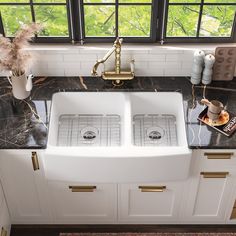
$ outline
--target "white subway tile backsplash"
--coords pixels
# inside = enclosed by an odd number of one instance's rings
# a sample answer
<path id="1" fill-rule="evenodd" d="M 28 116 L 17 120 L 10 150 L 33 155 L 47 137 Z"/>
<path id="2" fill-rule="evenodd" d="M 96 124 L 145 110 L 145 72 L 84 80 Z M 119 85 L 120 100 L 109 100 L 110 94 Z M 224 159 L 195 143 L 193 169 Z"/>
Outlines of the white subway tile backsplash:
<path id="1" fill-rule="evenodd" d="M 80 69 L 80 62 L 50 62 L 52 63 L 48 63 L 48 68 L 55 68 L 53 69 L 58 68 L 66 68 L 64 69 L 68 68 L 72 68 L 71 69 L 75 68 Z"/>
<path id="2" fill-rule="evenodd" d="M 135 53 L 134 55 L 133 53 L 133 57 L 135 61 L 148 61 L 146 62 L 153 61 L 165 61 L 166 57 L 166 55 L 164 54 L 139 54 Z"/>
<path id="3" fill-rule="evenodd" d="M 135 61 L 135 74 L 138 76 L 190 76 L 192 67 L 193 55 L 197 47 L 185 46 L 152 46 L 136 46 L 126 46 L 122 47 L 121 67 L 126 70 L 130 70 L 130 62 L 133 58 Z M 82 47 L 74 46 L 53 46 L 34 48 L 31 49 L 37 54 L 35 63 L 31 70 L 36 76 L 80 76 L 78 75 L 86 76 L 91 76 L 91 71 L 97 59 L 102 59 L 111 47 L 109 46 L 85 46 L 80 46 Z M 105 70 L 114 70 L 114 63 L 115 59 L 113 54 L 105 63 Z M 205 54 L 214 53 L 214 48 L 205 50 Z M 100 65 L 98 69 L 99 74 L 104 70 L 104 66 Z"/>
<path id="4" fill-rule="evenodd" d="M 166 57 L 166 61 L 168 62 L 183 61 L 192 61 L 193 59 L 193 55 L 187 54 L 167 54 Z"/>
<path id="5" fill-rule="evenodd" d="M 173 68 L 177 69 L 181 69 L 182 63 L 181 65 L 181 61 L 176 61 L 174 62 L 149 62 L 149 68 L 158 68 L 169 69 Z"/>
<path id="6" fill-rule="evenodd" d="M 167 70 L 165 70 L 164 75 L 165 76 L 188 76 L 186 72 L 187 71 L 184 71 L 180 69 L 181 70 L 177 69 L 171 68 Z"/>
<path id="7" fill-rule="evenodd" d="M 64 68 L 50 68 L 47 70 L 47 74 L 45 75 L 50 76 L 64 76 L 65 74 Z"/>
<path id="8" fill-rule="evenodd" d="M 78 69 L 74 68 L 65 68 L 64 71 L 65 76 L 80 76 L 81 74 L 81 70 L 79 67 Z"/>
<path id="9" fill-rule="evenodd" d="M 165 70 L 156 68 L 145 70 L 141 69 L 137 68 L 136 70 L 135 68 L 135 75 L 138 76 L 164 76 L 164 71 Z"/>
<path id="10" fill-rule="evenodd" d="M 47 76 L 48 74 L 48 70 L 47 69 L 43 69 L 34 67 L 30 70 L 30 73 L 34 75 L 35 76 Z"/>
<path id="11" fill-rule="evenodd" d="M 94 61 L 94 63 L 97 59 L 97 55 L 95 54 L 65 54 L 64 56 L 63 54 L 64 61 L 69 62 L 73 62 L 88 61 Z"/>
<path id="12" fill-rule="evenodd" d="M 43 54 L 39 53 L 41 54 L 37 56 L 37 60 L 40 61 L 48 62 L 48 63 L 52 61 L 63 61 L 63 55 L 61 54 Z"/>
<path id="13" fill-rule="evenodd" d="M 183 54 L 184 52 L 184 50 L 175 49 L 168 47 L 165 47 L 161 48 L 155 48 L 149 51 L 150 54 L 166 54 L 164 55 L 169 54 Z"/>

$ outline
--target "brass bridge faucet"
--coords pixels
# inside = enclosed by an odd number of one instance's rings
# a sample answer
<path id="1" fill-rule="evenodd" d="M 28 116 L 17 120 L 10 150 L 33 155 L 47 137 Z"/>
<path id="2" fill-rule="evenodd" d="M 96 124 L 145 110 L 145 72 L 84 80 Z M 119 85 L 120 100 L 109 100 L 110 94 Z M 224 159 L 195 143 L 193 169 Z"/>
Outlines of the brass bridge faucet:
<path id="1" fill-rule="evenodd" d="M 102 63 L 106 62 L 109 57 L 115 52 L 115 71 L 106 71 L 102 72 L 101 77 L 105 80 L 112 80 L 114 85 L 121 85 L 123 84 L 123 80 L 132 80 L 134 77 L 134 60 L 131 60 L 130 67 L 131 65 L 131 70 L 129 71 L 121 71 L 121 45 L 123 41 L 123 39 L 118 37 L 115 41 L 113 45 L 113 46 L 102 59 L 97 60 L 97 61 L 93 67 L 92 74 L 94 76 L 99 76 L 97 72 L 98 66 Z"/>

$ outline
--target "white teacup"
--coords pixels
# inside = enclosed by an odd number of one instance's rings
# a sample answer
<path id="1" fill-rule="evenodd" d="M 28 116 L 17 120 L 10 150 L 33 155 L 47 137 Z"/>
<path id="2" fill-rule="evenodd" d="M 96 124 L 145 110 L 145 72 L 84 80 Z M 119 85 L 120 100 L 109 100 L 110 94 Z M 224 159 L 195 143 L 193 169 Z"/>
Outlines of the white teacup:
<path id="1" fill-rule="evenodd" d="M 219 101 L 218 100 L 214 100 L 210 101 L 206 99 L 202 99 L 201 102 L 209 107 L 208 108 L 207 114 L 208 118 L 212 120 L 213 121 L 217 121 L 219 118 L 223 109 L 224 109 L 224 105 Z"/>

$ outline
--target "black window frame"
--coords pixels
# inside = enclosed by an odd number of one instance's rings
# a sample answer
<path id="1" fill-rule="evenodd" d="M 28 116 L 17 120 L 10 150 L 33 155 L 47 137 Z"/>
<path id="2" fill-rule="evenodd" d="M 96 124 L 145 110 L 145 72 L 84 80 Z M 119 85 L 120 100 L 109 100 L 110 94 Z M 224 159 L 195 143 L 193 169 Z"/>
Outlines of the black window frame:
<path id="1" fill-rule="evenodd" d="M 102 43 L 107 42 L 114 42 L 115 38 L 119 37 L 118 32 L 118 24 L 119 26 L 118 19 L 118 10 L 119 6 L 145 6 L 143 5 L 151 6 L 151 12 L 150 33 L 150 37 L 128 37 L 122 36 L 125 42 L 130 43 L 152 43 L 156 42 L 158 38 L 157 31 L 157 20 L 159 16 L 158 14 L 161 13 L 157 10 L 160 8 L 161 1 L 152 0 L 152 2 L 150 3 L 119 3 L 119 0 L 115 0 L 115 2 L 113 3 L 106 3 L 108 4 L 100 3 L 84 3 L 84 0 L 81 0 L 80 3 L 81 12 L 82 32 L 82 40 L 87 43 L 94 42 Z M 115 25 L 116 35 L 113 37 L 86 37 L 85 32 L 84 6 L 89 6 L 87 5 L 93 6 L 104 5 L 108 5 L 115 6 Z"/>
<path id="2" fill-rule="evenodd" d="M 169 0 L 152 0 L 152 5 L 151 26 L 150 37 L 123 37 L 126 43 L 161 43 L 159 44 L 168 43 L 236 43 L 236 11 L 235 14 L 234 21 L 232 29 L 232 37 L 166 37 L 167 29 Z M 8 2 L 0 3 L 0 5 L 30 5 L 31 8 L 32 22 L 35 22 L 35 17 L 33 7 L 33 5 L 66 5 L 67 11 L 67 16 L 69 37 L 38 37 L 36 36 L 33 42 L 38 43 L 71 43 L 73 44 L 78 43 L 82 44 L 87 43 L 107 43 L 113 42 L 117 35 L 113 37 L 85 37 L 84 12 L 83 6 L 88 4 L 81 0 L 65 0 L 65 3 L 33 3 L 33 0 L 25 0 L 25 3 Z M 201 0 L 200 14 L 202 14 L 203 5 L 236 5 L 236 3 L 204 3 L 204 0 Z M 171 5 L 199 5 L 199 3 L 171 3 Z M 1 16 L 0 14 L 0 33 L 4 35 L 4 28 Z M 119 5 L 145 5 L 147 4 L 141 3 L 119 3 Z M 202 16 L 199 15 L 198 24 L 198 33 L 200 26 L 200 21 Z M 108 3 L 94 3 L 91 5 L 105 5 Z M 115 0 L 115 4 L 118 4 L 118 0 Z M 118 14 L 116 9 L 116 19 Z M 117 26 L 115 31 L 118 32 Z"/>
<path id="3" fill-rule="evenodd" d="M 203 7 L 206 6 L 214 6 L 223 5 L 221 6 L 227 5 L 225 6 L 231 5 L 235 5 L 236 7 L 236 3 L 205 3 L 204 0 L 203 0 L 199 3 L 169 3 L 169 0 L 167 0 L 164 9 L 165 14 L 163 26 L 164 26 L 163 32 L 162 39 L 164 43 L 235 43 L 236 41 L 236 12 L 235 10 L 234 20 L 232 28 L 231 37 L 199 37 L 200 29 L 201 25 L 201 21 L 203 13 Z M 195 37 L 168 37 L 166 36 L 167 32 L 167 27 L 169 8 L 170 5 L 181 5 L 179 6 L 185 5 L 200 6 L 200 10 L 199 15 L 197 29 L 197 36 Z"/>
<path id="4" fill-rule="evenodd" d="M 26 1 L 22 3 L 20 2 L 8 2 L 0 3 L 0 6 L 29 6 L 32 19 L 31 23 L 32 22 L 36 22 L 34 6 L 66 6 L 67 12 L 68 32 L 68 37 L 56 36 L 47 36 L 49 37 L 39 36 L 35 35 L 33 42 L 38 43 L 69 43 L 72 41 L 71 32 L 72 31 L 70 21 L 71 14 L 69 1 L 67 0 L 66 1 L 65 3 L 34 3 L 33 0 L 26 0 Z M 5 35 L 3 21 L 2 19 L 1 12 L 0 13 L 0 32 L 4 37 Z M 14 37 L 8 37 L 12 39 Z"/>

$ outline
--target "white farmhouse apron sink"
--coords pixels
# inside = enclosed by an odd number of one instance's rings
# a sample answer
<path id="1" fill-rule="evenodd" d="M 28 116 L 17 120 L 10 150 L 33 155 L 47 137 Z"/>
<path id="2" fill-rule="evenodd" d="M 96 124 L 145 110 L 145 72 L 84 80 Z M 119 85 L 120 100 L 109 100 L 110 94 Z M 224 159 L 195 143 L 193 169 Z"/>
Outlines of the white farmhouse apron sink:
<path id="1" fill-rule="evenodd" d="M 191 158 L 191 152 L 188 148 L 185 129 L 185 125 L 182 95 L 176 92 L 61 92 L 54 94 L 52 102 L 48 142 L 44 160 L 46 177 L 50 180 L 70 181 L 86 183 L 90 182 L 105 183 L 120 183 L 153 182 L 181 180 L 186 179 L 188 176 Z"/>

